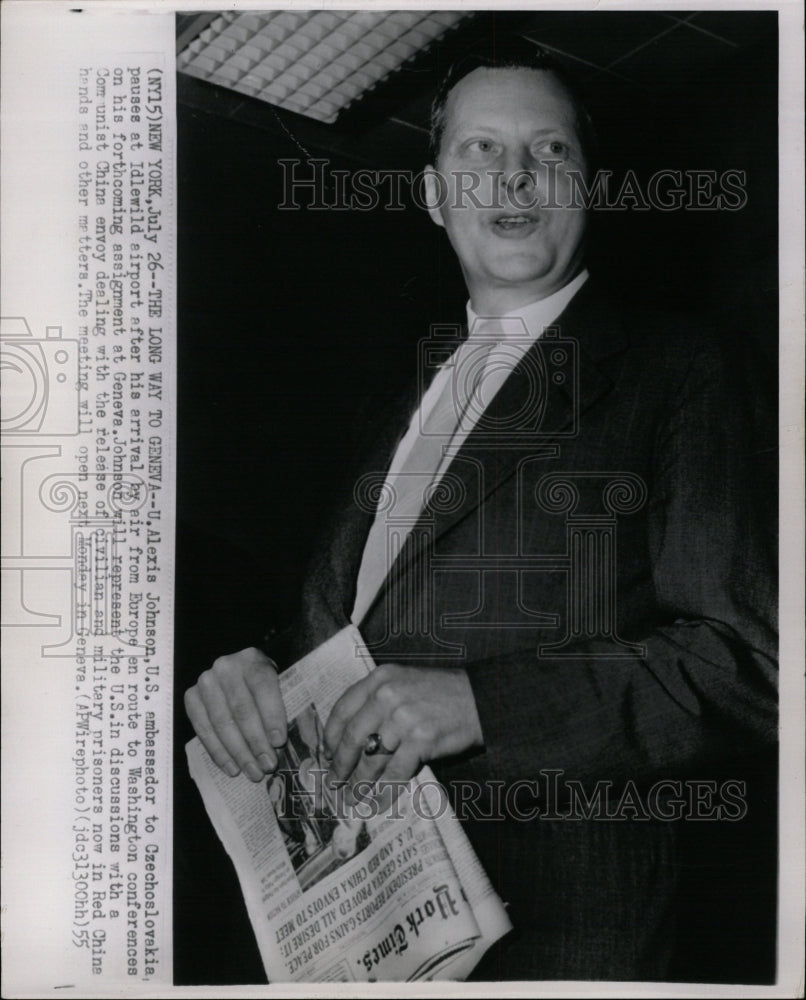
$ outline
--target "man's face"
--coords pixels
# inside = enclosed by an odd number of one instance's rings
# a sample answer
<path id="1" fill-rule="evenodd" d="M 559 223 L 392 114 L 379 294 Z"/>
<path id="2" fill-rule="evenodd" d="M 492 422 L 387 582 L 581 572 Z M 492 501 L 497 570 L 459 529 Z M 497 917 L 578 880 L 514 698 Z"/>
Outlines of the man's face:
<path id="1" fill-rule="evenodd" d="M 572 204 L 569 170 L 584 174 L 586 167 L 574 105 L 566 90 L 549 70 L 478 68 L 460 80 L 448 95 L 442 139 L 436 169 L 443 179 L 426 173 L 426 190 L 432 219 L 444 228 L 459 259 L 475 311 L 494 315 L 545 297 L 565 285 L 580 268 L 586 217 L 582 208 L 545 206 Z"/>

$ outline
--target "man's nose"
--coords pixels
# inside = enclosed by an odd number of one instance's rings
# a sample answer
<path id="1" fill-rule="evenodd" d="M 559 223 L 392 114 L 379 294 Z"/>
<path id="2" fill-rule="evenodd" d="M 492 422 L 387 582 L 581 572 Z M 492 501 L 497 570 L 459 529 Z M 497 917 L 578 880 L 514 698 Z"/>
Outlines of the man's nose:
<path id="1" fill-rule="evenodd" d="M 510 151 L 506 156 L 501 178 L 501 183 L 506 193 L 508 200 L 520 208 L 532 207 L 538 183 L 537 164 L 528 148 Z"/>

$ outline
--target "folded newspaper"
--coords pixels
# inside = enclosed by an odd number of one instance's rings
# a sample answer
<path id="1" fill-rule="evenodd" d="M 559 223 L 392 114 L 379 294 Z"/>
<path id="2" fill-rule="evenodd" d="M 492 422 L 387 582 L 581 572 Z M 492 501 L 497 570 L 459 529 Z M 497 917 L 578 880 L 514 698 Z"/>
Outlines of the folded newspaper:
<path id="1" fill-rule="evenodd" d="M 219 770 L 196 738 L 186 745 L 189 766 L 211 820 L 235 866 L 269 982 L 464 980 L 487 949 L 512 927 L 509 918 L 432 772 L 424 767 L 401 793 L 393 809 L 377 810 L 368 799 L 346 810 L 324 781 L 323 728 L 332 707 L 346 688 L 367 675 L 374 665 L 357 629 L 350 625 L 280 675 L 281 689 L 288 717 L 288 739 L 276 773 L 255 784 L 242 775 L 232 779 Z"/>

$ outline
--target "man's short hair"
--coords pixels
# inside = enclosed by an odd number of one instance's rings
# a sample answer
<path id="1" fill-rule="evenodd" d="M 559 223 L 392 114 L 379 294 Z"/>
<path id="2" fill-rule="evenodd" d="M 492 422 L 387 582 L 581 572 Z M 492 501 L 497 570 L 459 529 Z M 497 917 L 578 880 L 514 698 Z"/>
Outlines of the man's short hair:
<path id="1" fill-rule="evenodd" d="M 452 89 L 462 79 L 478 68 L 501 69 L 527 69 L 551 72 L 561 83 L 569 95 L 576 111 L 580 137 L 588 167 L 592 169 L 596 146 L 595 132 L 590 115 L 577 87 L 560 61 L 540 45 L 519 36 L 499 41 L 488 41 L 476 44 L 453 62 L 439 84 L 431 105 L 430 128 L 430 147 L 431 162 L 436 164 L 438 157 L 445 124 L 445 113 L 448 97 Z"/>

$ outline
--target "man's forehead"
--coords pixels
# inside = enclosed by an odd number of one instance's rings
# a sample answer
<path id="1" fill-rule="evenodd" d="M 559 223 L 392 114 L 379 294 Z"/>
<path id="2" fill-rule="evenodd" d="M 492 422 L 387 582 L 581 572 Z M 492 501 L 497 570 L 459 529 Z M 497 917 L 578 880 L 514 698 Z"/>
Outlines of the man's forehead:
<path id="1" fill-rule="evenodd" d="M 526 113 L 537 118 L 555 118 L 561 123 L 574 125 L 577 117 L 574 101 L 564 85 L 551 70 L 534 69 L 526 67 L 496 68 L 478 67 L 464 77 L 451 89 L 446 102 L 446 130 L 459 126 L 480 115 L 498 117 L 503 121 Z"/>

